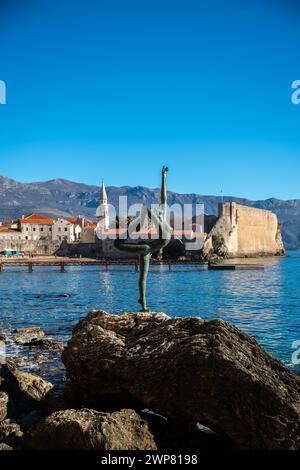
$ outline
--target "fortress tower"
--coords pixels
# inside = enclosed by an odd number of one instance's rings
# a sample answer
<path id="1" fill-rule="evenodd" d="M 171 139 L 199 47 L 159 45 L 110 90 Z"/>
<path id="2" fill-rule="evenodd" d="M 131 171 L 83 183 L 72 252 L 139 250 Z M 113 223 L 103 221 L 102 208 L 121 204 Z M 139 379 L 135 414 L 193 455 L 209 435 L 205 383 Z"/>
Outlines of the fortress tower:
<path id="1" fill-rule="evenodd" d="M 98 209 L 97 207 L 96 216 L 98 221 L 97 226 L 97 228 L 104 230 L 110 229 L 109 228 L 109 212 L 107 195 L 105 185 L 103 180 L 102 182 L 102 186 L 100 199 Z"/>

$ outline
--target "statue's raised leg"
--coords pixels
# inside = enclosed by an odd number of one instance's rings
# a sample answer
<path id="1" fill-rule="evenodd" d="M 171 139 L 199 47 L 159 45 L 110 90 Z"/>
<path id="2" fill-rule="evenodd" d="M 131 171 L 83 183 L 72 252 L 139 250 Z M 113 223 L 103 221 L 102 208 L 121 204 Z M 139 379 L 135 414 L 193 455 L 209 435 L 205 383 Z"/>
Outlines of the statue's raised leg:
<path id="1" fill-rule="evenodd" d="M 150 253 L 145 255 L 140 255 L 139 260 L 140 270 L 139 285 L 139 289 L 140 297 L 138 301 L 141 305 L 142 309 L 140 310 L 143 312 L 148 312 L 146 301 L 146 288 L 147 278 L 151 256 L 152 256 Z"/>

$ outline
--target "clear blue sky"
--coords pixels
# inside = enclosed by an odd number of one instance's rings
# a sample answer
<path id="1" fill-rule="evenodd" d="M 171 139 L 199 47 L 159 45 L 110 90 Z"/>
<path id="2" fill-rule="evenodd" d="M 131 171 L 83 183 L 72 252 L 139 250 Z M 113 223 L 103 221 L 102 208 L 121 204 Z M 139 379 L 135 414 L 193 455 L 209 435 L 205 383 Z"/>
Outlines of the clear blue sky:
<path id="1" fill-rule="evenodd" d="M 291 105 L 291 82 L 300 78 L 300 7 L 296 0 L 217 0 L 213 2 L 196 0 L 27 0 L 2 0 L 0 4 L 0 79 L 7 83 L 7 104 L 0 107 L 0 174 L 25 182 L 50 179 L 60 177 L 98 185 L 103 177 L 108 185 L 134 185 L 159 186 L 160 165 L 169 164 L 169 188 L 179 192 L 196 192 L 202 194 L 219 194 L 222 187 L 225 195 L 245 196 L 254 199 L 271 197 L 300 199 L 300 106 Z"/>

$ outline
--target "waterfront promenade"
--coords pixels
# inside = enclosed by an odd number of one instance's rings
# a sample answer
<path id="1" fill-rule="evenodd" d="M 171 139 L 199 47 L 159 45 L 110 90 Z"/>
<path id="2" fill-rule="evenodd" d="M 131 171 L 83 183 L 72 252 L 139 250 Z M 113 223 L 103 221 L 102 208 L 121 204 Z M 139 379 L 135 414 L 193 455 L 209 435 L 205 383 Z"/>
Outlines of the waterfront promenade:
<path id="1" fill-rule="evenodd" d="M 38 256 L 34 257 L 0 257 L 0 272 L 4 271 L 6 267 L 12 267 L 16 266 L 28 268 L 28 272 L 32 272 L 34 267 L 43 266 L 55 266 L 59 267 L 61 272 L 64 272 L 67 266 L 101 266 L 106 270 L 114 266 L 132 266 L 135 272 L 139 270 L 139 264 L 138 259 L 108 259 L 110 260 L 100 259 L 66 257 L 48 256 Z M 219 260 L 213 263 L 209 263 L 198 260 L 185 259 L 173 260 L 163 260 L 151 259 L 151 266 L 167 266 L 170 272 L 172 270 L 172 266 L 189 265 L 204 267 L 215 270 L 223 270 L 264 269 L 264 265 L 274 264 L 277 259 L 273 257 L 268 258 L 261 258 L 259 262 L 257 258 Z"/>
<path id="2" fill-rule="evenodd" d="M 80 258 L 61 257 L 49 256 L 38 256 L 34 257 L 4 257 L 0 258 L 0 272 L 4 271 L 6 267 L 18 266 L 23 267 L 27 267 L 29 272 L 33 271 L 34 267 L 41 266 L 58 266 L 62 272 L 68 266 L 102 266 L 108 270 L 110 266 L 122 265 L 133 266 L 134 270 L 138 271 L 139 264 L 137 259 L 114 259 L 106 260 L 102 259 Z M 199 260 L 157 260 L 153 259 L 150 264 L 157 265 L 167 265 L 171 271 L 171 265 L 184 265 L 188 264 L 199 265 L 205 264 Z"/>

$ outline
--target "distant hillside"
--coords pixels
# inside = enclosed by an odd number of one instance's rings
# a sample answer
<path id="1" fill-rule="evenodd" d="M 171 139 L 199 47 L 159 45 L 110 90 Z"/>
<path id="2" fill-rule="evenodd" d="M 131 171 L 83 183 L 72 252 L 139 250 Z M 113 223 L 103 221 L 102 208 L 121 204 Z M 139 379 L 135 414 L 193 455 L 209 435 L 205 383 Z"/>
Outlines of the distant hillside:
<path id="1" fill-rule="evenodd" d="M 36 182 L 24 184 L 0 175 L 0 220 L 7 220 L 20 217 L 24 214 L 38 212 L 46 215 L 57 216 L 84 215 L 93 219 L 100 195 L 100 188 L 95 186 L 72 182 L 64 179 L 57 179 L 44 182 Z M 283 226 L 283 236 L 285 244 L 288 249 L 300 249 L 300 200 L 292 200 L 284 201 L 273 198 L 268 200 L 254 201 L 232 197 L 224 197 L 225 202 L 233 201 L 249 206 L 270 210 L 276 213 Z M 143 202 L 149 204 L 159 202 L 160 194 L 160 189 L 150 189 L 142 186 L 134 187 L 125 186 L 119 187 L 107 187 L 109 202 L 117 207 L 119 195 L 127 195 L 129 204 Z M 206 214 L 217 214 L 217 207 L 221 197 L 193 194 L 183 194 L 168 192 L 168 204 L 204 203 Z"/>

